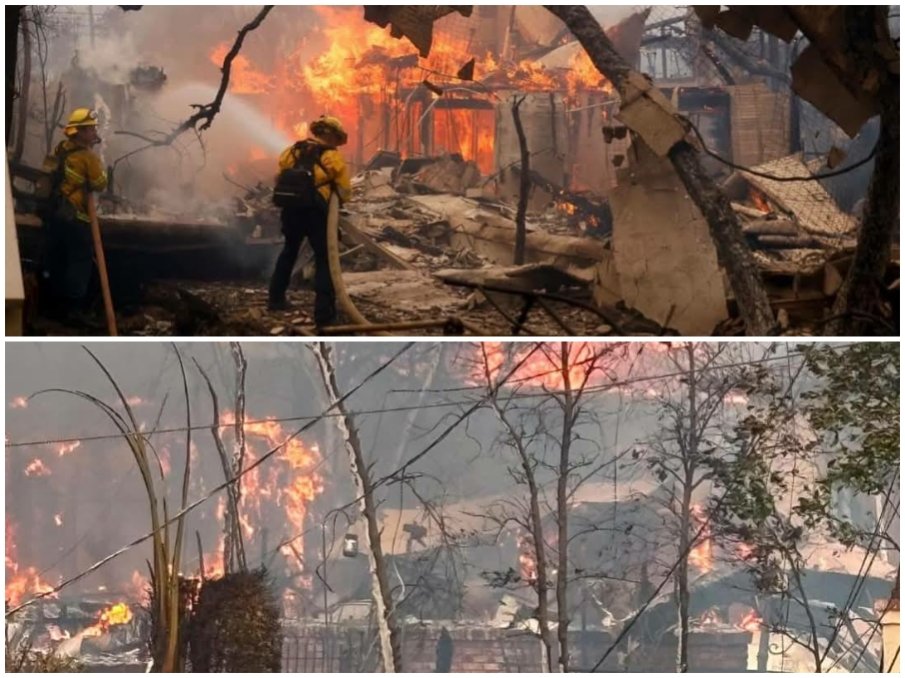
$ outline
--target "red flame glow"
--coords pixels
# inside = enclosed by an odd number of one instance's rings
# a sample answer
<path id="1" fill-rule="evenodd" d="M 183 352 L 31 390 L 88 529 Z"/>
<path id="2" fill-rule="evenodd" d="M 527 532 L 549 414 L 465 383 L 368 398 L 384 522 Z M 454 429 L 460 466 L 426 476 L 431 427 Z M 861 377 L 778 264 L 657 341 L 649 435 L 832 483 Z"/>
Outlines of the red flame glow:
<path id="1" fill-rule="evenodd" d="M 703 529 L 697 542 L 688 554 L 688 563 L 703 575 L 713 570 L 713 542 L 705 510 L 701 506 L 696 504 L 691 507 L 691 513 L 693 521 L 696 525 L 693 529 L 696 531 Z"/>
<path id="2" fill-rule="evenodd" d="M 755 632 L 761 628 L 763 624 L 763 619 L 758 614 L 756 610 L 752 609 L 745 616 L 736 626 L 741 629 L 751 632 Z"/>
<path id="3" fill-rule="evenodd" d="M 26 465 L 24 472 L 26 476 L 33 477 L 42 477 L 51 475 L 51 469 L 39 458 L 35 458 Z"/>

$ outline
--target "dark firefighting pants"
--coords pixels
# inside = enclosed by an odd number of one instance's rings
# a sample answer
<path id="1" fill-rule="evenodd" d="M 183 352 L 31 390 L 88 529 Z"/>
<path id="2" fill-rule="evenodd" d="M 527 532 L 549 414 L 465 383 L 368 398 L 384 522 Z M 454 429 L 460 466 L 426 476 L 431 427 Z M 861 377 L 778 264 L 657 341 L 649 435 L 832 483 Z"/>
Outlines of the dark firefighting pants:
<path id="1" fill-rule="evenodd" d="M 327 246 L 327 216 L 325 210 L 316 207 L 296 210 L 284 209 L 282 215 L 282 230 L 285 237 L 284 246 L 277 260 L 270 284 L 269 297 L 272 302 L 284 301 L 300 248 L 306 237 L 309 241 L 314 254 L 315 270 L 315 306 L 314 313 L 315 323 L 319 325 L 329 324 L 336 319 L 335 296 L 329 269 Z"/>
<path id="2" fill-rule="evenodd" d="M 76 219 L 70 220 L 50 219 L 47 224 L 43 273 L 48 290 L 56 303 L 65 303 L 73 310 L 87 307 L 90 303 L 90 290 L 94 267 L 94 258 L 93 243 L 89 224 Z"/>

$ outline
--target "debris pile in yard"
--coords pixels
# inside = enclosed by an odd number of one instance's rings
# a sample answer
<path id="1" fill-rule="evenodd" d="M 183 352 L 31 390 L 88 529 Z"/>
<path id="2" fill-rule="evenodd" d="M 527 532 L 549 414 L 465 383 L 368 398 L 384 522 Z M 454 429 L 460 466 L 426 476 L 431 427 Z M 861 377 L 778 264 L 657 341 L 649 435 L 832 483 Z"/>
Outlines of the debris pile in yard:
<path id="1" fill-rule="evenodd" d="M 137 606 L 131 606 L 118 599 L 86 598 L 41 602 L 19 611 L 7 624 L 7 641 L 13 648 L 25 642 L 33 651 L 76 660 L 85 672 L 142 671 L 147 663 L 147 644 L 148 618 Z"/>
<path id="2" fill-rule="evenodd" d="M 739 219 L 763 276 L 774 307 L 779 313 L 780 324 L 787 330 L 792 316 L 796 324 L 820 321 L 843 282 L 856 245 L 858 223 L 855 217 L 842 211 L 819 181 L 779 181 L 758 175 L 767 175 L 784 178 L 808 176 L 814 174 L 797 154 L 759 165 L 750 172 L 740 171 L 733 174 L 725 181 L 724 188 Z"/>
<path id="3" fill-rule="evenodd" d="M 526 224 L 526 266 L 513 266 L 516 215 L 505 177 L 519 174 L 511 167 L 484 181 L 474 165 L 456 155 L 402 160 L 397 153 L 380 152 L 353 181 L 354 198 L 341 211 L 341 260 L 349 296 L 372 323 L 387 324 L 449 319 L 464 322 L 470 331 L 490 334 L 603 335 L 734 332 L 731 296 L 701 215 L 682 194 L 673 171 L 638 149 L 608 201 L 591 194 L 569 193 L 534 172 Z M 137 270 L 144 272 L 140 302 L 131 314 L 130 294 L 121 294 L 122 332 L 147 336 L 215 334 L 284 336 L 312 334 L 312 256 L 304 251 L 294 273 L 293 311 L 272 313 L 266 309 L 266 280 L 281 246 L 279 214 L 271 203 L 271 187 L 261 182 L 234 199 L 235 212 L 219 220 L 172 220 L 135 214 L 107 215 L 103 221 L 113 280 L 122 282 Z M 856 219 L 840 210 L 818 182 L 779 182 L 758 175 L 805 176 L 809 170 L 795 155 L 731 175 L 724 185 L 760 266 L 783 327 L 803 331 L 809 321 L 819 322 L 844 277 L 854 243 Z"/>
<path id="4" fill-rule="evenodd" d="M 812 258 L 830 258 L 837 254 L 854 248 L 857 223 L 854 217 L 841 211 L 818 181 L 780 181 L 766 178 L 755 173 L 785 178 L 810 176 L 809 168 L 796 156 L 790 156 L 752 168 L 752 172 L 736 172 L 726 181 L 724 188 L 742 222 L 743 230 L 754 250 L 761 253 L 758 259 L 766 271 L 771 270 L 771 263 L 799 262 Z"/>

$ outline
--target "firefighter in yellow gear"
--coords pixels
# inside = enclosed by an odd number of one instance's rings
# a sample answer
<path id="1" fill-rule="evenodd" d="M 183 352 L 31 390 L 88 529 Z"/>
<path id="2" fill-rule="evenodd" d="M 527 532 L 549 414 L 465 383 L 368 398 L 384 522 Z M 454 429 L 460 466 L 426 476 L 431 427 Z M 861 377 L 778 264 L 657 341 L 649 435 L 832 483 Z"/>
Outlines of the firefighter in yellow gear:
<path id="1" fill-rule="evenodd" d="M 97 113 L 89 108 L 78 108 L 73 111 L 63 131 L 66 138 L 58 144 L 46 164 L 47 170 L 52 170 L 54 178 L 48 210 L 45 215 L 45 253 L 43 277 L 52 298 L 58 304 L 65 304 L 61 310 L 81 312 L 88 309 L 92 297 L 89 293 L 94 269 L 93 246 L 87 204 L 89 193 L 103 191 L 107 186 L 107 175 L 101 159 L 92 149 L 100 142 L 97 131 Z"/>
<path id="2" fill-rule="evenodd" d="M 282 153 L 279 160 L 279 170 L 284 171 L 299 167 L 306 163 L 312 167 L 314 199 L 306 206 L 285 206 L 282 210 L 282 230 L 285 237 L 284 247 L 279 256 L 271 279 L 269 291 L 269 309 L 278 311 L 290 309 L 286 295 L 299 250 L 306 237 L 309 241 L 314 252 L 315 268 L 315 302 L 314 317 L 316 325 L 321 327 L 333 324 L 336 319 L 335 296 L 329 269 L 327 249 L 327 205 L 334 191 L 342 204 L 351 198 L 351 182 L 349 170 L 338 148 L 348 142 L 348 136 L 340 120 L 332 116 L 322 116 L 309 124 L 309 137 L 294 144 Z"/>

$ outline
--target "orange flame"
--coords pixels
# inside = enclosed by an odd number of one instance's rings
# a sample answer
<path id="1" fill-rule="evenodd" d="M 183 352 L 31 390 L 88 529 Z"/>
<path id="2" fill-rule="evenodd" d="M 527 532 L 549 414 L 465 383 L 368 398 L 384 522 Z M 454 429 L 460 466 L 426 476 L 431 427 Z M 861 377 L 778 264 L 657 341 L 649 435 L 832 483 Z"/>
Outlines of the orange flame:
<path id="1" fill-rule="evenodd" d="M 236 55 L 231 64 L 229 87 L 230 91 L 241 94 L 262 94 L 273 90 L 275 84 L 272 78 L 254 68 L 248 58 L 240 53 Z M 209 56 L 211 62 L 220 67 L 231 46 L 225 42 L 216 46 Z"/>
<path id="2" fill-rule="evenodd" d="M 294 530 L 299 533 L 303 531 L 309 503 L 324 490 L 323 479 L 316 471 L 320 456 L 317 446 L 308 447 L 300 438 L 296 437 L 287 442 L 278 454 L 278 459 L 283 462 L 289 473 L 289 482 L 283 487 L 277 489 L 277 501 L 284 509 L 288 519 Z M 246 435 L 264 438 L 270 448 L 283 444 L 289 436 L 280 423 L 271 419 L 265 421 L 246 424 Z M 247 496 L 263 494 L 255 478 L 254 484 L 255 489 L 242 493 Z"/>
<path id="3" fill-rule="evenodd" d="M 14 409 L 24 409 L 28 407 L 28 401 L 26 397 L 20 396 L 16 396 L 10 403 L 10 407 Z"/>
<path id="4" fill-rule="evenodd" d="M 751 632 L 755 632 L 761 628 L 763 624 L 763 620 L 759 615 L 756 610 L 752 609 L 745 616 L 737 625 L 738 628 Z"/>
<path id="5" fill-rule="evenodd" d="M 78 440 L 67 443 L 61 443 L 57 445 L 56 449 L 58 456 L 62 457 L 72 452 L 80 447 L 81 442 Z"/>
<path id="6" fill-rule="evenodd" d="M 766 213 L 771 213 L 773 210 L 770 204 L 764 195 L 759 190 L 752 186 L 749 186 L 749 194 L 750 200 L 759 211 Z"/>
<path id="7" fill-rule="evenodd" d="M 25 475 L 31 477 L 39 477 L 51 475 L 51 471 L 40 458 L 35 458 L 25 467 Z"/>
<path id="8" fill-rule="evenodd" d="M 713 542 L 706 514 L 702 506 L 696 504 L 691 507 L 691 513 L 693 520 L 697 525 L 695 531 L 699 530 L 703 527 L 699 540 L 690 551 L 688 557 L 689 564 L 696 568 L 701 574 L 705 574 L 713 570 Z"/>
<path id="9" fill-rule="evenodd" d="M 5 525 L 5 566 L 6 570 L 5 585 L 5 600 L 9 606 L 18 606 L 26 597 L 51 592 L 54 587 L 43 580 L 36 568 L 32 567 L 21 569 L 17 561 L 16 528 L 7 518 Z M 50 597 L 56 597 L 55 593 Z"/>
<path id="10" fill-rule="evenodd" d="M 127 624 L 133 619 L 133 614 L 130 608 L 126 603 L 121 602 L 113 605 L 107 608 L 100 613 L 97 623 L 89 627 L 83 631 L 83 635 L 87 637 L 99 636 L 108 632 L 111 626 Z"/>

